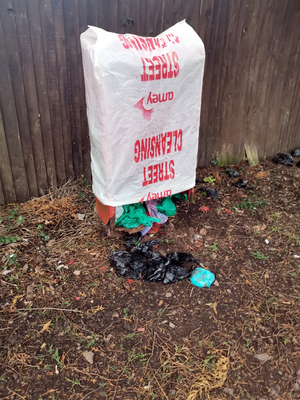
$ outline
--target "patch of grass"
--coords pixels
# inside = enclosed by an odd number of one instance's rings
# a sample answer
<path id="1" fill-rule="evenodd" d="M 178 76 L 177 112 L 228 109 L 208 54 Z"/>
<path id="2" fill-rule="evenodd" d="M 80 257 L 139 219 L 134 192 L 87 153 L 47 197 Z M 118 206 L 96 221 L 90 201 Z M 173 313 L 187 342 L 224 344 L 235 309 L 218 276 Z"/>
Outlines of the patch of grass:
<path id="1" fill-rule="evenodd" d="M 262 260 L 266 260 L 268 257 L 261 253 L 257 250 L 255 252 L 251 252 L 251 254 L 254 258 Z"/>
<path id="2" fill-rule="evenodd" d="M 235 207 L 239 209 L 245 209 L 252 210 L 256 209 L 260 207 L 267 206 L 268 204 L 268 202 L 266 200 L 258 199 L 257 200 L 255 196 L 251 198 L 248 197 L 246 200 L 242 201 L 244 202 L 237 203 Z"/>
<path id="3" fill-rule="evenodd" d="M 56 349 L 52 356 L 52 358 L 56 361 L 58 365 L 62 368 L 63 364 L 60 358 L 59 354 L 58 349 Z"/>
<path id="4" fill-rule="evenodd" d="M 65 376 L 66 381 L 70 382 L 72 385 L 73 388 L 75 385 L 80 385 L 80 381 L 77 379 L 70 379 L 66 377 Z"/>
<path id="5" fill-rule="evenodd" d="M 133 339 L 135 337 L 136 333 L 132 332 L 134 333 L 130 333 L 126 335 L 123 335 L 123 338 L 126 339 Z"/>

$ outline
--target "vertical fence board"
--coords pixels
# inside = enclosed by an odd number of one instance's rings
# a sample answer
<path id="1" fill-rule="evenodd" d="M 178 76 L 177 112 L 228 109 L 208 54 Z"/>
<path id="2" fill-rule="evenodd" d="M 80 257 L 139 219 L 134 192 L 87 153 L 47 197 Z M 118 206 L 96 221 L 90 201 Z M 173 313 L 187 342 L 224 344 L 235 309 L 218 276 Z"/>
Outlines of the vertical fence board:
<path id="1" fill-rule="evenodd" d="M 26 201 L 30 196 L 27 180 L 25 165 L 23 155 L 16 109 L 7 59 L 4 40 L 1 18 L 0 19 L 0 101 L 3 123 L 11 168 L 13 177 L 17 201 Z"/>
<path id="2" fill-rule="evenodd" d="M 36 81 L 36 85 L 40 115 L 40 119 L 42 132 L 44 151 L 46 165 L 48 184 L 50 186 L 57 186 L 56 169 L 51 122 L 49 107 L 47 79 L 43 43 L 41 24 L 39 10 L 39 0 L 27 0 L 27 13 L 30 31 L 30 36 L 31 40 L 34 66 Z"/>
<path id="3" fill-rule="evenodd" d="M 60 104 L 61 120 L 61 126 L 63 142 L 65 164 L 66 180 L 74 176 L 71 133 L 70 121 L 68 87 L 67 72 L 67 66 L 65 44 L 64 21 L 62 0 L 52 0 L 53 25 L 54 29 L 55 43 L 57 62 L 57 68 Z"/>
<path id="4" fill-rule="evenodd" d="M 2 184 L 3 197 L 7 203 L 12 202 L 12 203 L 17 201 L 16 193 L 14 186 L 14 178 L 12 173 L 10 160 L 6 140 L 4 126 L 2 116 L 1 107 L 0 109 L 0 167 L 0 176 Z M 0 60 L 2 60 L 1 55 Z M 1 29 L 0 32 L 1 34 Z"/>
<path id="5" fill-rule="evenodd" d="M 64 149 L 64 143 L 62 133 L 62 126 L 60 102 L 58 77 L 58 73 L 56 57 L 56 52 L 53 17 L 52 12 L 51 0 L 39 0 L 40 13 L 45 60 L 45 65 L 47 76 L 47 87 L 52 136 L 54 149 L 56 173 L 57 181 L 58 185 L 63 184 L 66 180 Z"/>
<path id="6" fill-rule="evenodd" d="M 86 11 L 87 25 L 96 26 L 97 26 L 97 0 L 86 0 Z M 115 2 L 110 2 L 113 3 L 117 3 Z"/>
<path id="7" fill-rule="evenodd" d="M 14 11 L 12 1 L 9 7 L 7 2 L 0 2 L 0 15 L 2 20 L 3 32 L 5 43 L 7 57 L 10 76 L 17 116 L 22 149 L 25 166 L 25 171 L 27 178 L 29 191 L 31 196 L 37 196 L 38 194 L 34 161 L 31 140 L 24 87 L 19 48 L 18 44 L 17 35 L 15 24 L 15 9 Z"/>
<path id="8" fill-rule="evenodd" d="M 64 13 L 65 35 L 66 45 L 67 67 L 68 94 L 69 98 L 70 121 L 72 142 L 74 174 L 76 178 L 80 178 L 83 173 L 82 142 L 80 114 L 80 98 L 78 76 L 78 48 L 80 45 L 79 41 L 78 16 L 77 0 L 64 0 L 63 7 L 64 5 Z"/>
<path id="9" fill-rule="evenodd" d="M 86 108 L 85 92 L 83 70 L 82 58 L 81 47 L 79 43 L 77 56 L 78 58 L 78 75 L 79 89 L 80 97 L 79 95 L 80 111 L 81 132 L 82 142 L 82 150 L 83 170 L 83 174 L 87 179 L 91 179 L 90 158 L 90 144 L 89 137 L 87 134 L 88 130 L 88 126 Z M 86 31 L 87 27 L 86 10 L 86 6 L 85 2 L 78 2 L 79 26 L 79 34 Z"/>
<path id="10" fill-rule="evenodd" d="M 38 189 L 39 194 L 42 194 L 48 188 L 47 175 L 44 154 L 43 143 L 41 129 L 38 103 L 34 70 L 33 59 L 27 15 L 26 3 L 25 0 L 14 0 L 13 7 L 15 11 L 15 17 L 17 32 L 20 53 L 26 102 L 28 115 L 35 169 Z"/>

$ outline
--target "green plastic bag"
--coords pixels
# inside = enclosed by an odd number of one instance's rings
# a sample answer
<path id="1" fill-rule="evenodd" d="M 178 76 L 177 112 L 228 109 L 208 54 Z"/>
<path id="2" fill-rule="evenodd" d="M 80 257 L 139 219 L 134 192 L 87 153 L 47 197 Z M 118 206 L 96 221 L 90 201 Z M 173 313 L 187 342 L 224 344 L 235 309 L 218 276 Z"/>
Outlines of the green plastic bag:
<path id="1" fill-rule="evenodd" d="M 134 203 L 136 204 L 126 205 L 123 206 L 124 211 L 122 215 L 118 218 L 116 222 L 116 226 L 122 226 L 129 229 L 136 228 L 142 225 L 147 226 L 151 226 L 151 222 L 156 222 L 160 223 L 160 219 L 151 217 L 146 215 L 146 210 L 144 206 L 140 203 Z"/>
<path id="2" fill-rule="evenodd" d="M 186 193 L 177 193 L 179 194 L 172 195 L 171 198 L 180 199 L 184 200 L 184 202 L 187 202 L 188 197 Z"/>
<path id="3" fill-rule="evenodd" d="M 174 216 L 176 213 L 176 207 L 172 200 L 171 201 L 171 197 L 167 197 L 162 200 L 162 202 L 157 206 L 157 210 L 162 213 L 168 216 L 169 217 Z"/>

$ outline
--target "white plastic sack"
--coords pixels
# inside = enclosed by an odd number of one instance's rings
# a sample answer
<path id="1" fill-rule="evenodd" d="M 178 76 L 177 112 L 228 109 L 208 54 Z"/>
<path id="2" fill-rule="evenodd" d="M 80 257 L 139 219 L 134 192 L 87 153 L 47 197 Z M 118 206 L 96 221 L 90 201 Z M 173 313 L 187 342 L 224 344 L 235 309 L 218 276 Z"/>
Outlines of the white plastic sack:
<path id="1" fill-rule="evenodd" d="M 183 20 L 155 38 L 146 38 L 129 34 L 123 35 L 107 32 L 101 28 L 91 27 L 81 35 L 81 39 L 89 129 L 90 133 L 93 185 L 93 192 L 104 205 L 116 206 L 134 203 L 171 195 L 190 189 L 194 187 L 197 158 L 202 85 L 205 55 L 204 46 L 198 34 Z"/>

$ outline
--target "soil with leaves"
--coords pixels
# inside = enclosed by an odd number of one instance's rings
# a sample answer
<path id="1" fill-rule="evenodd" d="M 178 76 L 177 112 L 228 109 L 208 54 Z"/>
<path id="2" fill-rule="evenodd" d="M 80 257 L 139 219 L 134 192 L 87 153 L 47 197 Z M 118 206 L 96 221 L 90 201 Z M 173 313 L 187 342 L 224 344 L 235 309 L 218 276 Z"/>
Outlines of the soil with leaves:
<path id="1" fill-rule="evenodd" d="M 163 255 L 177 250 L 192 253 L 204 267 L 216 274 L 216 282 L 208 289 L 194 287 L 188 279 L 172 285 L 118 278 L 108 262 L 110 252 L 125 248 L 122 240 L 109 237 L 104 226 L 94 211 L 94 199 L 90 185 L 86 180 L 51 191 L 48 195 L 22 204 L 5 206 L 0 209 L 0 257 L 1 263 L 0 322 L 0 399 L 56 400 L 61 399 L 126 399 L 160 399 L 192 400 L 201 399 L 297 399 L 300 394 L 300 278 L 300 168 L 288 168 L 265 161 L 253 167 L 243 164 L 238 166 L 239 177 L 246 180 L 251 190 L 236 188 L 233 184 L 237 178 L 230 177 L 225 168 L 198 169 L 194 199 L 177 206 L 177 214 L 154 235 L 160 242 L 156 251 Z M 219 190 L 220 198 L 211 199 L 201 190 L 203 186 Z"/>

